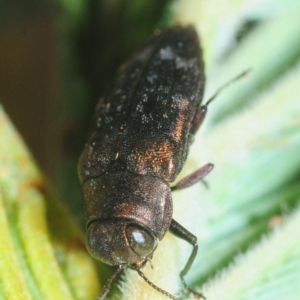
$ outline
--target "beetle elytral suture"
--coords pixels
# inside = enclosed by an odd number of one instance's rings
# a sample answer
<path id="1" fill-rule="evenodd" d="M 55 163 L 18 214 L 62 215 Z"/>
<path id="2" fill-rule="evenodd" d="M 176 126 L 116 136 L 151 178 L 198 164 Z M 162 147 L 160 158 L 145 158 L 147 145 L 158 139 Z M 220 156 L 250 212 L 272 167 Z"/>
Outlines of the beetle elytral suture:
<path id="1" fill-rule="evenodd" d="M 88 139 L 79 162 L 79 175 L 83 186 L 84 204 L 87 228 L 87 248 L 92 256 L 109 265 L 116 266 L 116 270 L 103 289 L 99 299 L 103 299 L 109 291 L 112 281 L 124 267 L 133 268 L 154 288 L 172 299 L 178 299 L 156 286 L 147 279 L 140 269 L 151 259 L 158 244 L 168 230 L 193 246 L 192 252 L 180 276 L 185 288 L 199 298 L 201 294 L 190 289 L 185 282 L 184 277 L 189 270 L 196 256 L 198 247 L 196 237 L 172 219 L 173 207 L 171 191 L 187 187 L 203 179 L 213 168 L 212 164 L 205 165 L 170 188 L 170 182 L 174 181 L 185 163 L 190 145 L 196 132 L 206 115 L 208 102 L 201 106 L 204 89 L 205 77 L 199 39 L 194 26 L 177 26 L 158 31 L 144 43 L 130 60 L 120 70 L 105 96 L 101 98 L 97 106 Z"/>

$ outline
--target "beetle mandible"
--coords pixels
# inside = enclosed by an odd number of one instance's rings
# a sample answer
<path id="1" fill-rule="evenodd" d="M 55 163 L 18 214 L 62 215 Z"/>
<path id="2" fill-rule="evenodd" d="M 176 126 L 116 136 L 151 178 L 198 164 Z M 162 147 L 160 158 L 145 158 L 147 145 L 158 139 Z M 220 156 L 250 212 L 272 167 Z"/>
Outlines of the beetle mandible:
<path id="1" fill-rule="evenodd" d="M 162 30 L 159 30 L 143 44 L 135 54 L 119 72 L 105 96 L 101 98 L 97 106 L 88 139 L 79 162 L 79 175 L 82 182 L 87 231 L 87 248 L 92 256 L 109 265 L 116 266 L 116 270 L 104 288 L 98 299 L 103 299 L 109 291 L 112 281 L 124 267 L 135 269 L 151 286 L 172 299 L 178 299 L 150 282 L 140 270 L 151 258 L 158 244 L 168 230 L 193 246 L 192 252 L 180 276 L 185 288 L 200 298 L 201 294 L 193 291 L 186 285 L 184 277 L 193 263 L 198 247 L 196 237 L 171 218 L 173 209 L 171 191 L 187 187 L 199 181 L 212 170 L 212 164 L 207 164 L 182 180 L 171 188 L 170 183 L 174 181 L 185 163 L 190 145 L 197 130 L 204 119 L 209 101 L 201 106 L 205 80 L 201 49 L 198 36 L 193 26 L 176 26 Z"/>

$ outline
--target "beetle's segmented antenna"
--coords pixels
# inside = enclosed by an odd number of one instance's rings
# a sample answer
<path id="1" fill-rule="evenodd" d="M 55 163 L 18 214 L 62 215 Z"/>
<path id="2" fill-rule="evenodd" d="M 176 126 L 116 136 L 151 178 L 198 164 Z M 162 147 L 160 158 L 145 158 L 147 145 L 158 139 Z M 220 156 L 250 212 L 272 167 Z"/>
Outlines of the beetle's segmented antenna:
<path id="1" fill-rule="evenodd" d="M 220 92 L 236 81 L 246 76 L 250 73 L 251 69 L 250 69 L 243 71 L 243 72 L 226 83 L 219 88 L 215 93 L 215 94 L 210 97 L 205 104 L 206 108 L 220 93 Z"/>
<path id="2" fill-rule="evenodd" d="M 138 273 L 150 286 L 155 289 L 159 292 L 163 294 L 171 299 L 176 300 L 180 300 L 177 298 L 171 294 L 165 291 L 154 284 L 145 276 L 143 272 L 142 272 L 138 269 L 135 270 L 138 272 Z"/>
<path id="3" fill-rule="evenodd" d="M 109 291 L 112 283 L 113 281 L 120 272 L 122 271 L 123 267 L 122 265 L 119 265 L 116 269 L 115 271 L 108 280 L 100 294 L 97 298 L 97 300 L 103 300 Z"/>

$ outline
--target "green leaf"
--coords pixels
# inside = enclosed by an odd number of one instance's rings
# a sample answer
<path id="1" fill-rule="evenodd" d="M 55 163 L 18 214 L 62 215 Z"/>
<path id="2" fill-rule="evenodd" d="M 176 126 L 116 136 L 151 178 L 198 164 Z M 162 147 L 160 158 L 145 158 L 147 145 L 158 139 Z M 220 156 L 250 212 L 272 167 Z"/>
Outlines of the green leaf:
<path id="1" fill-rule="evenodd" d="M 49 188 L 45 180 L 40 173 L 18 134 L 15 130 L 2 109 L 0 108 L 0 226 L 1 230 L 0 239 L 0 295 L 2 299 L 94 299 L 99 291 L 99 281 L 97 276 L 96 267 L 85 248 L 83 235 L 63 205 L 58 201 Z"/>

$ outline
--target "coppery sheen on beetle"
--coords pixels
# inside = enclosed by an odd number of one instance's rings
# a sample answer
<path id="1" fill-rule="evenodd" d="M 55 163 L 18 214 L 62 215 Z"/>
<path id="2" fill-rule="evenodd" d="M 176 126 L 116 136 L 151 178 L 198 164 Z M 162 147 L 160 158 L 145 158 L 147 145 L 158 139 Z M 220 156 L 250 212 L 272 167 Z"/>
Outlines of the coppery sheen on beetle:
<path id="1" fill-rule="evenodd" d="M 87 226 L 87 247 L 92 256 L 112 266 L 118 266 L 117 270 L 101 294 L 100 299 L 104 298 L 108 291 L 112 280 L 125 266 L 137 270 L 142 277 L 140 270 L 152 256 L 158 244 L 168 230 L 193 245 L 193 251 L 184 269 L 180 275 L 186 288 L 183 277 L 188 271 L 197 253 L 197 243 L 195 237 L 172 219 L 173 208 L 171 190 L 169 183 L 174 181 L 184 165 L 193 136 L 205 117 L 207 105 L 200 106 L 204 89 L 204 77 L 202 56 L 197 33 L 193 26 L 178 26 L 156 32 L 149 40 L 144 43 L 130 60 L 120 69 L 115 80 L 97 106 L 89 136 L 79 163 L 79 175 L 83 186 L 84 204 Z M 212 168 L 212 164 L 207 164 L 177 184 L 172 190 L 186 187 L 202 179 Z M 147 281 L 152 286 L 172 299 L 176 298 Z"/>

